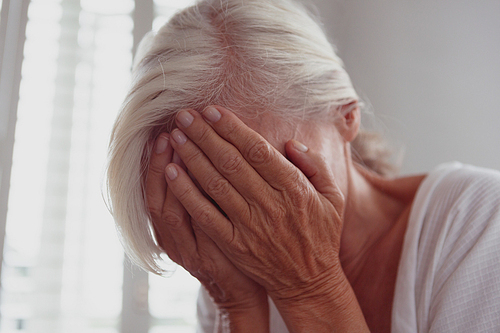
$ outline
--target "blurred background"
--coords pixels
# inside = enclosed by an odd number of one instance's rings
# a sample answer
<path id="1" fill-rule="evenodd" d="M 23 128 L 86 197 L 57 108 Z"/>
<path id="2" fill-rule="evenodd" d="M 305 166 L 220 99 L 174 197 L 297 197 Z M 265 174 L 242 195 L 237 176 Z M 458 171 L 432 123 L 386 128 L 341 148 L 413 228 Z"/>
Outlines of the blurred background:
<path id="1" fill-rule="evenodd" d="M 135 269 L 124 257 L 112 221 L 102 199 L 107 144 L 112 124 L 130 82 L 129 72 L 135 47 L 146 31 L 156 30 L 178 10 L 192 4 L 190 0 L 0 0 L 0 259 L 0 332 L 47 332 L 124 333 L 195 332 L 195 305 L 198 283 L 182 269 L 173 267 L 169 278 L 156 277 Z M 500 1 L 432 0 L 411 1 L 391 0 L 363 1 L 315 0 L 315 5 L 331 41 L 335 43 L 358 92 L 370 107 L 363 124 L 381 131 L 403 154 L 402 173 L 425 172 L 440 163 L 455 160 L 500 170 L 500 38 Z"/>
<path id="2" fill-rule="evenodd" d="M 444 162 L 454 160 L 481 166 L 500 169 L 500 22 L 500 1 L 494 0 L 475 1 L 453 0 L 434 1 L 430 0 L 412 1 L 404 0 L 346 1 L 317 0 L 316 3 L 326 28 L 335 43 L 359 94 L 372 105 L 377 128 L 384 131 L 390 142 L 404 150 L 402 173 L 425 172 Z"/>

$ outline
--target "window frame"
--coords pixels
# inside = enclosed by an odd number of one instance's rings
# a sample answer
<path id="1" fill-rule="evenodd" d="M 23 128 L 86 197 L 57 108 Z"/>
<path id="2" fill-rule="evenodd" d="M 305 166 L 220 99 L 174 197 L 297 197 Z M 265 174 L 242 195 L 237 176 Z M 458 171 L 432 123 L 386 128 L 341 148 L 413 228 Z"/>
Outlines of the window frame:
<path id="1" fill-rule="evenodd" d="M 10 185 L 10 180 L 17 113 L 23 56 L 26 34 L 26 28 L 28 20 L 28 9 L 30 0 L 3 0 L 2 3 L 0 23 L 0 278 L 2 271 L 3 253 L 6 227 L 7 209 Z"/>

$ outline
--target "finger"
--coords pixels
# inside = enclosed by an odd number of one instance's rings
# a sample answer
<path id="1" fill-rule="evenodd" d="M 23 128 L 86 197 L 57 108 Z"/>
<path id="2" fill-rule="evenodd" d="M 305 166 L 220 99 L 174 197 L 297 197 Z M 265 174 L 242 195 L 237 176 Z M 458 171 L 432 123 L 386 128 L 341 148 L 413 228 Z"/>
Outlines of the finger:
<path id="1" fill-rule="evenodd" d="M 179 259 L 177 263 L 187 269 L 189 265 L 188 263 L 198 257 L 197 252 L 196 238 L 192 229 L 189 215 L 185 209 L 172 192 L 170 188 L 168 188 L 165 204 L 163 209 L 162 222 L 158 228 L 161 232 L 161 236 L 170 239 L 171 244 L 168 244 L 169 251 Z M 166 253 L 170 256 L 169 252 Z"/>
<path id="2" fill-rule="evenodd" d="M 197 222 L 193 221 L 192 225 L 195 236 L 197 241 L 198 251 L 199 256 L 216 264 L 217 270 L 216 275 L 225 277 L 229 276 L 230 272 L 228 272 L 228 266 L 234 268 L 234 266 L 229 260 L 221 251 L 213 240 L 202 230 Z M 197 278 L 205 277 L 203 271 L 198 270 Z M 204 267 L 208 266 L 201 263 L 199 266 Z"/>
<path id="3" fill-rule="evenodd" d="M 159 228 L 160 224 L 157 221 L 153 222 L 153 227 L 158 243 L 161 248 L 173 262 L 182 266 L 182 261 L 181 257 L 176 248 L 175 243 L 173 239 L 171 234 L 169 233 L 164 234 L 162 228 Z"/>
<path id="4" fill-rule="evenodd" d="M 148 210 L 153 220 L 157 220 L 160 219 L 163 205 L 165 200 L 167 185 L 164 174 L 165 167 L 171 162 L 173 150 L 171 145 L 169 144 L 170 136 L 166 133 L 161 133 L 157 139 L 153 148 L 149 162 L 145 185 L 146 198 Z"/>
<path id="5" fill-rule="evenodd" d="M 246 125 L 234 114 L 228 110 L 219 106 L 206 108 L 202 113 L 203 117 L 219 135 L 221 137 L 236 147 L 245 159 L 259 174 L 269 185 L 279 190 L 285 190 L 288 183 L 296 171 L 295 167 L 277 150 L 266 140 L 259 134 Z M 205 146 L 203 143 L 193 139 L 208 156 L 212 155 L 213 146 Z"/>
<path id="6" fill-rule="evenodd" d="M 172 260 L 184 267 L 184 257 L 189 256 L 194 256 L 196 249 L 196 242 L 193 236 L 193 232 L 190 226 L 190 218 L 182 205 L 178 201 L 173 193 L 167 188 L 165 199 L 162 208 L 161 218 L 154 220 L 153 224 L 156 232 L 161 240 L 161 246 Z M 172 158 L 172 163 L 178 164 L 181 168 L 185 168 L 180 158 L 174 151 Z M 163 180 L 166 185 L 165 172 L 165 168 L 163 171 Z"/>
<path id="7" fill-rule="evenodd" d="M 236 147 L 219 136 L 209 124 L 203 119 L 199 113 L 193 110 L 181 110 L 177 116 L 177 121 L 178 125 L 194 144 L 200 148 L 203 153 L 222 176 L 229 181 L 236 190 L 243 196 L 248 199 L 255 201 L 256 197 L 262 197 L 263 193 L 269 186 L 255 170 L 245 159 Z M 188 168 L 193 174 L 195 172 L 190 165 Z M 180 150 L 176 144 L 175 149 Z"/>
<path id="8" fill-rule="evenodd" d="M 172 158 L 172 163 L 174 163 L 178 165 L 183 169 L 186 170 L 186 167 L 184 163 L 176 151 L 174 150 Z M 164 171 L 165 173 L 165 170 Z"/>
<path id="9" fill-rule="evenodd" d="M 172 144 L 176 152 L 180 156 L 182 160 L 206 193 L 211 197 L 230 218 L 240 218 L 242 211 L 248 210 L 248 203 L 226 178 L 222 176 L 203 152 L 179 129 L 175 129 L 172 133 Z M 255 186 L 253 183 L 249 186 Z"/>
<path id="10" fill-rule="evenodd" d="M 302 171 L 319 193 L 326 197 L 334 206 L 335 208 L 339 209 L 343 207 L 344 198 L 342 193 L 335 182 L 334 176 L 323 157 L 319 154 L 312 151 L 307 147 L 301 143 L 295 140 L 291 140 L 286 143 L 285 148 L 286 153 L 291 162 Z"/>
<path id="11" fill-rule="evenodd" d="M 175 164 L 172 163 L 167 166 L 166 171 L 168 186 L 177 199 L 191 217 L 208 236 L 213 239 L 218 246 L 222 249 L 223 246 L 232 242 L 235 230 L 232 224 L 197 188 L 184 170 Z"/>

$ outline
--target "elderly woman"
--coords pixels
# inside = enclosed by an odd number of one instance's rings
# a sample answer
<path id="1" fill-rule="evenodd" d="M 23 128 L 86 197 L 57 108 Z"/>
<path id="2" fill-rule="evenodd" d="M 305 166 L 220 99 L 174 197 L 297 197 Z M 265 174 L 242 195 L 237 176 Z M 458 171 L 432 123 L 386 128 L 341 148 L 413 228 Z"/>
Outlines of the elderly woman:
<path id="1" fill-rule="evenodd" d="M 161 275 L 163 252 L 190 272 L 203 284 L 198 303 L 199 331 L 269 332 L 472 332 L 500 330 L 500 250 L 500 173 L 454 163 L 443 165 L 426 175 L 401 178 L 387 178 L 389 167 L 375 137 L 360 133 L 360 101 L 342 64 L 317 23 L 300 4 L 290 0 L 205 0 L 177 14 L 155 35 L 149 35 L 141 45 L 134 68 L 134 82 L 115 125 L 111 141 L 108 183 L 113 213 L 128 254 L 142 268 Z"/>

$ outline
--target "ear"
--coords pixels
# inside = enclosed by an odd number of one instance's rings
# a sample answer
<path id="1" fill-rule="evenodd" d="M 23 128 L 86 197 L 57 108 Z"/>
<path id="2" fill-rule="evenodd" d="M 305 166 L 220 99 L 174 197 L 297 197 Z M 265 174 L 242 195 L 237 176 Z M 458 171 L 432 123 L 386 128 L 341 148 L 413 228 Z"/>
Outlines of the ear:
<path id="1" fill-rule="evenodd" d="M 361 117 L 358 103 L 359 102 L 355 101 L 348 104 L 344 105 L 337 111 L 335 125 L 337 129 L 342 136 L 346 142 L 352 142 L 356 137 L 358 133 L 360 125 Z"/>

